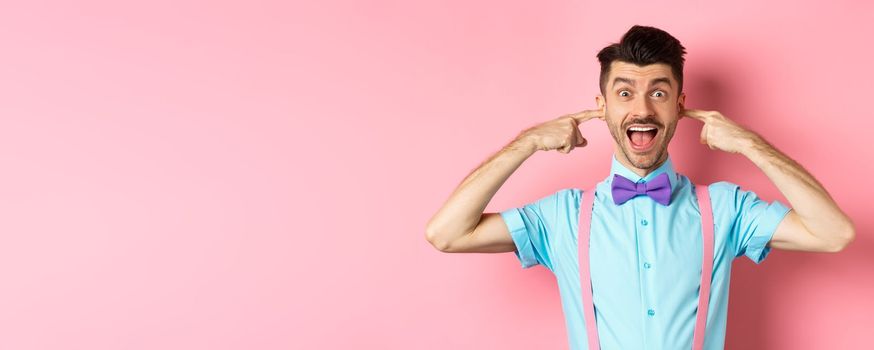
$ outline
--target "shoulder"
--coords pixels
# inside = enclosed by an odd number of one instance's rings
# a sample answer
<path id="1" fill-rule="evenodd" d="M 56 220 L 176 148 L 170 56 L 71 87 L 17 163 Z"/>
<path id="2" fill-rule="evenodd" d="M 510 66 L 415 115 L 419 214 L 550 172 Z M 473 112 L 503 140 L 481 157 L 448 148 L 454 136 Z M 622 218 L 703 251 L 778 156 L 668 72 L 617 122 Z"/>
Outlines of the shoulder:
<path id="1" fill-rule="evenodd" d="M 542 203 L 545 204 L 550 204 L 558 208 L 562 208 L 575 207 L 574 203 L 578 203 L 580 200 L 585 190 L 578 188 L 564 188 L 558 190 L 550 196 L 545 199 L 549 199 L 549 203 Z"/>
<path id="2" fill-rule="evenodd" d="M 708 191 L 713 201 L 721 200 L 719 201 L 727 200 L 733 198 L 740 189 L 740 185 L 727 181 L 719 181 L 707 185 Z"/>
<path id="3" fill-rule="evenodd" d="M 710 201 L 715 214 L 728 214 L 736 212 L 736 201 L 737 195 L 740 190 L 740 185 L 727 181 L 719 181 L 712 183 L 692 183 L 693 186 L 691 190 L 693 198 L 697 197 L 697 192 L 702 186 L 706 188 L 708 192 Z"/>
<path id="4" fill-rule="evenodd" d="M 593 187 L 583 189 L 574 187 L 562 188 L 540 198 L 534 202 L 529 204 L 529 206 L 534 206 L 543 211 L 557 212 L 566 211 L 570 212 L 578 209 L 582 199 L 583 194 L 595 193 L 596 186 L 591 186 Z M 599 192 L 599 195 L 604 193 Z"/>
<path id="5" fill-rule="evenodd" d="M 565 209 L 569 207 L 574 207 L 573 203 L 579 201 L 582 195 L 583 190 L 576 188 L 563 188 L 546 195 L 543 195 L 532 202 L 529 202 L 522 207 L 516 209 L 521 209 L 536 210 L 546 212 L 553 212 Z"/>
<path id="6" fill-rule="evenodd" d="M 742 213 L 766 203 L 754 192 L 743 188 L 738 184 L 727 181 L 720 181 L 707 185 L 713 206 L 715 211 L 723 211 L 735 214 Z"/>

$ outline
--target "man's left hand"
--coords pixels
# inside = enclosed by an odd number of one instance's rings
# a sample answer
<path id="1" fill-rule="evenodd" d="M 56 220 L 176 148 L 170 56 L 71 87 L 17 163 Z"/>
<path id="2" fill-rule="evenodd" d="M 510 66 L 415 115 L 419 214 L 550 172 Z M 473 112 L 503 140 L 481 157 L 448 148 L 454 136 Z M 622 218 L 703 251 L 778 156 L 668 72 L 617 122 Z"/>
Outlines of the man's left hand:
<path id="1" fill-rule="evenodd" d="M 690 109 L 682 109 L 680 117 L 688 117 L 702 121 L 704 125 L 701 132 L 700 139 L 700 143 L 705 144 L 711 149 L 716 149 L 731 153 L 741 153 L 749 148 L 759 136 L 753 132 L 742 127 L 733 121 L 727 118 L 718 111 L 709 111 Z"/>

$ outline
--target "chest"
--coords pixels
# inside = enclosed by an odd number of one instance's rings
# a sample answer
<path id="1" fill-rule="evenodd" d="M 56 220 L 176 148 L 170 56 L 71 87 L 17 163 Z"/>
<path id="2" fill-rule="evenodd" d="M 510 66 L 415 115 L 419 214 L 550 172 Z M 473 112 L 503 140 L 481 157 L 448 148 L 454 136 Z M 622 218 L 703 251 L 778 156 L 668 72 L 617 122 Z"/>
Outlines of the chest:
<path id="1" fill-rule="evenodd" d="M 635 300 L 640 294 L 677 295 L 694 294 L 699 286 L 701 269 L 702 247 L 701 217 L 693 197 L 683 196 L 675 199 L 671 207 L 661 206 L 646 198 L 634 198 L 621 207 L 599 201 L 595 203 L 591 220 L 589 244 L 590 264 L 592 282 L 595 292 L 607 290 L 619 300 Z M 577 247 L 578 241 L 577 220 L 570 220 L 556 229 L 563 232 L 558 236 L 563 241 L 554 246 L 559 261 L 556 265 L 556 277 L 578 285 L 579 276 Z M 718 232 L 720 225 L 716 225 L 715 240 L 717 253 L 713 260 L 718 260 L 724 245 L 724 232 Z"/>
<path id="2" fill-rule="evenodd" d="M 690 206 L 673 208 L 657 207 L 647 203 L 628 203 L 632 205 L 604 210 L 606 206 L 596 207 L 593 212 L 590 230 L 590 263 L 594 280 L 611 275 L 621 275 L 631 279 L 639 274 L 647 274 L 642 277 L 648 276 L 688 280 L 696 282 L 700 273 L 702 250 L 701 218 L 696 208 Z M 579 232 L 571 232 L 571 236 L 577 237 Z"/>

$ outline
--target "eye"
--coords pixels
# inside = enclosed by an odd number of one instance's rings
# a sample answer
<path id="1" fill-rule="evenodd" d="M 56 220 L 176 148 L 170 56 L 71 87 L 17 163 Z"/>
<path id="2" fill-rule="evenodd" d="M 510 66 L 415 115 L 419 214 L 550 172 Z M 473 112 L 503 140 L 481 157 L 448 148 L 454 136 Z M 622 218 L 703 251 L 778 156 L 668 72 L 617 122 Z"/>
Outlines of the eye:
<path id="1" fill-rule="evenodd" d="M 619 92 L 619 96 L 625 97 L 630 96 L 630 92 L 626 90 L 622 90 Z"/>
<path id="2" fill-rule="evenodd" d="M 663 91 L 657 90 L 658 91 L 654 91 L 652 95 L 654 96 L 652 97 L 661 97 L 665 96 L 665 93 Z"/>

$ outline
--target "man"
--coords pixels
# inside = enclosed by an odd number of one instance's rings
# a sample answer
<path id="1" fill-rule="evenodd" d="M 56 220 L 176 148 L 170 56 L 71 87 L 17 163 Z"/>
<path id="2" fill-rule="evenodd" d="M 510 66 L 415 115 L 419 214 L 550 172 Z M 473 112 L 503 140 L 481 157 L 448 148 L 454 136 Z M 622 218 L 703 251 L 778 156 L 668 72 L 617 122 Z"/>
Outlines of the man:
<path id="1" fill-rule="evenodd" d="M 714 243 L 711 289 L 703 343 L 705 349 L 720 349 L 724 346 L 731 260 L 744 255 L 759 264 L 772 248 L 814 252 L 839 252 L 855 238 L 854 225 L 812 175 L 757 134 L 738 125 L 719 112 L 684 109 L 683 68 L 685 49 L 675 37 L 655 27 L 633 26 L 618 43 L 603 48 L 597 56 L 601 64 L 600 95 L 595 97 L 598 109 L 566 115 L 529 128 L 467 176 L 426 226 L 426 239 L 442 252 L 514 252 L 524 268 L 542 264 L 555 274 L 559 286 L 571 349 L 588 349 L 588 339 L 582 303 L 577 239 L 583 189 L 564 189 L 525 206 L 496 213 L 482 213 L 500 186 L 526 159 L 538 151 L 556 150 L 565 154 L 587 143 L 577 125 L 595 119 L 605 121 L 615 142 L 610 176 L 595 186 L 589 243 L 589 266 L 598 338 L 603 349 L 688 349 L 692 347 L 702 273 L 702 216 L 693 181 L 675 171 L 667 149 L 679 120 L 686 117 L 703 123 L 700 141 L 711 149 L 744 155 L 766 174 L 791 204 L 791 210 L 779 201 L 767 202 L 727 181 L 706 185 L 711 200 Z M 619 181 L 640 188 L 661 179 L 664 198 L 643 194 L 620 200 L 613 191 Z"/>

